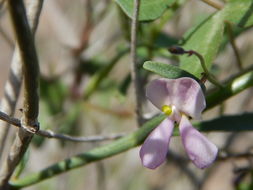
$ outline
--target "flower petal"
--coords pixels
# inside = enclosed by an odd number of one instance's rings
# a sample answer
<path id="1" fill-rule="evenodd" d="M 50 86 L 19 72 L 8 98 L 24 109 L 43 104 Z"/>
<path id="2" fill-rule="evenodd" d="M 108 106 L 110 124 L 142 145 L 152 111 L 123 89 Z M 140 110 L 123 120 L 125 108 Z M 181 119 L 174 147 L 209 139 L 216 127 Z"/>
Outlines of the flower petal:
<path id="1" fill-rule="evenodd" d="M 194 118 L 199 119 L 200 119 L 202 111 L 206 106 L 205 98 L 201 88 L 197 81 L 191 78 L 185 77 L 177 79 L 174 85 L 174 95 L 173 104 L 181 111 Z"/>
<path id="2" fill-rule="evenodd" d="M 203 135 L 192 126 L 187 117 L 183 115 L 180 123 L 179 128 L 182 139 L 183 144 L 187 153 L 189 157 L 192 161 L 197 167 L 202 169 L 207 167 L 213 163 L 216 158 L 218 151 L 217 147 L 211 142 Z"/>
<path id="3" fill-rule="evenodd" d="M 173 84 L 172 83 L 170 79 L 160 78 L 162 79 L 157 79 L 150 82 L 147 86 L 146 91 L 146 95 L 147 97 L 151 102 L 153 104 L 159 109 L 161 110 L 163 105 L 167 105 L 170 106 L 171 104 L 172 92 L 172 88 L 171 90 L 167 88 L 168 84 L 169 83 Z"/>
<path id="4" fill-rule="evenodd" d="M 169 143 L 173 130 L 174 126 L 174 122 L 168 118 L 167 118 L 159 124 L 150 134 L 146 139 L 140 150 L 140 156 L 143 166 L 144 166 L 150 169 L 154 169 L 159 166 L 165 161 Z"/>
<path id="5" fill-rule="evenodd" d="M 146 90 L 146 96 L 157 108 L 162 109 L 162 105 L 166 105 L 170 106 L 174 105 L 178 110 L 187 114 L 194 118 L 200 118 L 202 112 L 206 105 L 205 98 L 203 94 L 202 90 L 198 82 L 191 78 L 187 77 L 176 79 L 169 79 L 163 78 L 154 80 L 149 83 Z"/>

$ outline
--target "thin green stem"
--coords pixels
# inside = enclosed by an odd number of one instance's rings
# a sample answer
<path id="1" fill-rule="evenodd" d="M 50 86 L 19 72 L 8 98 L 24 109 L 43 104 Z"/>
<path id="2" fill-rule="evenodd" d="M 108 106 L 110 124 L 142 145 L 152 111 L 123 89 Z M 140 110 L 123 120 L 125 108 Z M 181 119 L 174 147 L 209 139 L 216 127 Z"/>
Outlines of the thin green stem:
<path id="1" fill-rule="evenodd" d="M 202 67 L 206 77 L 211 83 L 220 88 L 224 87 L 216 80 L 214 76 L 210 73 L 209 72 L 205 64 L 205 61 L 202 55 L 195 51 L 191 50 L 187 51 L 184 51 L 189 53 L 189 55 L 193 55 L 192 54 L 196 56 L 197 56 L 200 61 L 200 63 Z"/>
<path id="2" fill-rule="evenodd" d="M 243 66 L 240 56 L 239 51 L 236 45 L 234 36 L 231 23 L 227 21 L 225 21 L 226 25 L 227 32 L 229 40 L 235 55 L 236 59 L 237 66 L 240 71 L 244 70 L 243 69 L 243 67 L 242 64 Z"/>
<path id="3" fill-rule="evenodd" d="M 237 77 L 230 80 L 224 87 L 224 88 L 217 90 L 207 95 L 206 99 L 207 101 L 207 107 L 208 109 L 213 107 L 229 98 L 229 97 L 233 96 L 250 87 L 253 86 L 253 68 L 251 68 L 247 73 L 243 73 L 243 74 Z"/>
<path id="4" fill-rule="evenodd" d="M 188 54 L 189 56 L 196 55 L 199 60 L 201 65 L 204 72 L 204 77 L 206 78 L 212 83 L 216 86 L 220 88 L 224 87 L 216 80 L 214 76 L 210 73 L 209 72 L 205 64 L 205 61 L 202 55 L 197 52 L 193 50 L 185 50 L 181 47 L 175 46 L 168 48 L 168 51 L 170 51 L 170 53 L 178 55 Z"/>

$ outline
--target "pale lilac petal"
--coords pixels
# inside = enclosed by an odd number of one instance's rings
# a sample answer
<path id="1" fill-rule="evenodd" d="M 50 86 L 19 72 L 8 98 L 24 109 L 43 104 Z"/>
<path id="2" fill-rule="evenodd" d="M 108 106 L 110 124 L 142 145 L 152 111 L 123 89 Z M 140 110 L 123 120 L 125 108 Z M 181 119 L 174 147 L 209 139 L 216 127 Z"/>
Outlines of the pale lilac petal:
<path id="1" fill-rule="evenodd" d="M 197 81 L 191 78 L 185 77 L 177 79 L 169 79 L 163 78 L 154 80 L 149 83 L 146 90 L 146 95 L 149 100 L 160 110 L 164 104 L 170 106 L 174 105 L 179 111 L 183 112 L 191 117 L 199 119 L 203 110 L 206 105 L 205 98 L 201 88 Z"/>
<path id="2" fill-rule="evenodd" d="M 146 91 L 146 95 L 147 97 L 151 102 L 154 105 L 159 109 L 161 110 L 163 105 L 167 105 L 170 106 L 171 104 L 171 99 L 173 95 L 172 90 L 173 89 L 168 89 L 168 83 L 172 83 L 170 84 L 173 85 L 173 83 L 170 79 L 166 79 L 162 78 L 161 79 L 157 79 L 150 82 L 147 86 Z"/>
<path id="3" fill-rule="evenodd" d="M 206 106 L 205 98 L 202 90 L 200 86 L 197 81 L 191 78 L 186 77 L 177 79 L 174 85 L 174 93 L 173 103 L 180 111 L 194 118 L 199 119 L 200 119 L 202 111 L 203 111 Z"/>
<path id="4" fill-rule="evenodd" d="M 144 166 L 150 169 L 154 169 L 159 166 L 165 161 L 169 143 L 173 130 L 174 126 L 174 122 L 168 118 L 167 118 L 159 124 L 150 134 L 146 139 L 140 150 L 140 156 L 143 166 Z"/>
<path id="5" fill-rule="evenodd" d="M 179 127 L 180 132 L 183 144 L 187 153 L 189 157 L 192 161 L 197 167 L 202 169 L 207 167 L 213 163 L 216 158 L 218 151 L 217 147 L 211 142 L 203 135 L 193 127 L 187 117 L 183 115 L 180 122 Z"/>

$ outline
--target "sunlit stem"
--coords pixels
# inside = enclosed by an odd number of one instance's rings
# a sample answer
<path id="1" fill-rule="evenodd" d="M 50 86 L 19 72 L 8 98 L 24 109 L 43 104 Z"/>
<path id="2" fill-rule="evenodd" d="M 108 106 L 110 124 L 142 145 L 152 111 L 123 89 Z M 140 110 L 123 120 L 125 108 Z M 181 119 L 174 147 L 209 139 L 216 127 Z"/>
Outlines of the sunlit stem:
<path id="1" fill-rule="evenodd" d="M 196 56 L 197 56 L 200 61 L 200 63 L 207 79 L 213 84 L 218 87 L 222 88 L 223 87 L 215 78 L 212 74 L 210 74 L 205 64 L 205 61 L 202 55 L 195 51 L 191 50 L 187 51 L 184 52 L 189 54 L 189 56 L 190 56 L 194 54 Z"/>
<path id="2" fill-rule="evenodd" d="M 162 108 L 162 110 L 165 114 L 169 116 L 170 114 L 171 116 L 172 111 L 172 107 L 167 105 L 164 105 Z"/>
<path id="3" fill-rule="evenodd" d="M 220 10 L 224 7 L 219 3 L 215 2 L 212 0 L 202 0 L 202 1 L 211 6 L 215 8 L 216 9 Z"/>

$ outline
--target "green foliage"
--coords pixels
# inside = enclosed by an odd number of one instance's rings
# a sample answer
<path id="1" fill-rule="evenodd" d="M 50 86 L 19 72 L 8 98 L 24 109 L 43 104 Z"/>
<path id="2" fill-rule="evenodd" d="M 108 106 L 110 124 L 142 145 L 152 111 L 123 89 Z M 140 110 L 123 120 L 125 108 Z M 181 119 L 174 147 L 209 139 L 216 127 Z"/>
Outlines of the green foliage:
<path id="1" fill-rule="evenodd" d="M 187 34 L 183 39 L 183 45 L 182 47 L 186 50 L 192 50 L 196 51 L 202 55 L 204 57 L 207 68 L 210 69 L 212 63 L 218 51 L 220 43 L 221 43 L 224 29 L 224 15 L 222 14 L 216 13 L 208 18 L 192 29 L 189 30 L 193 31 L 188 33 Z M 189 72 L 199 78 L 201 77 L 201 72 L 202 74 L 203 70 L 199 61 L 197 57 L 196 56 L 192 56 L 190 57 L 186 55 L 182 55 L 184 56 L 180 56 L 180 68 L 181 68 Z"/>
<path id="2" fill-rule="evenodd" d="M 139 21 L 151 21 L 156 19 L 160 17 L 168 7 L 172 5 L 176 0 L 154 0 L 156 1 L 150 0 L 141 0 L 139 15 Z M 116 1 L 125 13 L 131 18 L 132 18 L 133 11 L 134 5 L 134 0 L 116 0 Z"/>
<path id="3" fill-rule="evenodd" d="M 226 20 L 235 24 L 238 26 L 243 28 L 252 26 L 253 24 L 253 1 L 251 0 L 230 0 L 229 2 L 222 12 L 224 12 L 225 17 L 225 21 Z"/>
<path id="4" fill-rule="evenodd" d="M 58 79 L 51 79 L 41 78 L 40 83 L 40 94 L 41 100 L 45 102 L 46 103 L 47 111 L 51 114 L 55 114 L 59 113 L 62 109 L 63 105 L 63 102 L 67 95 L 67 89 L 65 85 Z"/>
<path id="5" fill-rule="evenodd" d="M 224 31 L 225 21 L 231 22 L 239 26 L 244 27 L 250 27 L 253 23 L 253 17 L 251 13 L 253 12 L 253 5 L 251 0 L 239 1 L 241 0 L 233 0 L 228 3 L 225 8 L 212 15 L 200 23 L 189 30 L 184 37 L 182 41 L 182 47 L 187 50 L 192 50 L 196 51 L 201 54 L 204 58 L 206 63 L 207 68 L 210 69 L 213 62 L 218 52 L 218 50 L 222 42 L 223 36 Z M 189 57 L 185 55 L 180 57 L 180 68 L 181 68 L 191 73 L 197 77 L 200 78 L 203 71 L 200 64 L 198 59 L 194 56 Z"/>
<path id="6" fill-rule="evenodd" d="M 189 77 L 193 78 L 197 80 L 197 78 L 193 75 L 183 70 L 176 66 L 170 65 L 172 64 L 167 64 L 156 62 L 150 61 L 146 61 L 143 66 L 146 70 L 153 72 L 163 77 L 168 78 L 174 79 L 176 78 L 185 77 Z"/>

